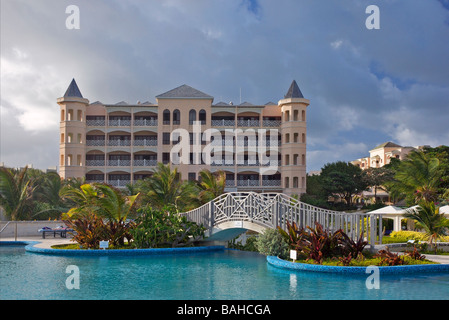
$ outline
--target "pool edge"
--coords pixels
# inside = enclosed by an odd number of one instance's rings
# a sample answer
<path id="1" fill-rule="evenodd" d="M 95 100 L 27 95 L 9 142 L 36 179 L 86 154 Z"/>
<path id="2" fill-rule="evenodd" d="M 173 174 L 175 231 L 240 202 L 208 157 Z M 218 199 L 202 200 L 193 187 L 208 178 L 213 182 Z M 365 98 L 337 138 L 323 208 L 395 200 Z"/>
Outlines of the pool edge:
<path id="1" fill-rule="evenodd" d="M 333 266 L 316 265 L 300 263 L 295 263 L 284 260 L 274 256 L 267 256 L 267 262 L 271 265 L 284 269 L 299 271 L 306 271 L 322 273 L 345 274 L 364 274 L 371 273 L 371 269 L 367 269 L 370 267 L 355 267 Z M 394 266 L 370 266 L 379 268 L 380 274 L 389 274 L 396 275 L 418 273 L 449 273 L 449 264 L 429 264 L 427 265 L 416 265 Z"/>
<path id="2" fill-rule="evenodd" d="M 34 247 L 41 242 L 37 241 L 0 241 L 0 245 L 25 245 L 25 250 L 28 252 L 51 255 L 70 256 L 131 256 L 154 255 L 181 254 L 192 254 L 196 253 L 220 251 L 225 249 L 225 246 L 214 246 L 192 247 L 166 248 L 135 249 L 105 249 L 107 250 L 99 249 L 78 250 L 74 249 L 60 249 L 44 248 Z"/>

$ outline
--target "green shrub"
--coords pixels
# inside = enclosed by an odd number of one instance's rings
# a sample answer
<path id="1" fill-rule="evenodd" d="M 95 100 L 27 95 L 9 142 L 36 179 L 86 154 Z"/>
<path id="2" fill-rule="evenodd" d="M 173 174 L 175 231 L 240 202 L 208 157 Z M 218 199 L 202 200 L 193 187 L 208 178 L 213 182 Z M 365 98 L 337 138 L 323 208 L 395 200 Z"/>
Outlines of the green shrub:
<path id="1" fill-rule="evenodd" d="M 289 246 L 280 233 L 275 229 L 267 229 L 261 234 L 257 237 L 256 246 L 259 252 L 265 255 L 270 256 L 277 256 L 281 258 L 285 258 L 288 257 L 289 251 Z"/>

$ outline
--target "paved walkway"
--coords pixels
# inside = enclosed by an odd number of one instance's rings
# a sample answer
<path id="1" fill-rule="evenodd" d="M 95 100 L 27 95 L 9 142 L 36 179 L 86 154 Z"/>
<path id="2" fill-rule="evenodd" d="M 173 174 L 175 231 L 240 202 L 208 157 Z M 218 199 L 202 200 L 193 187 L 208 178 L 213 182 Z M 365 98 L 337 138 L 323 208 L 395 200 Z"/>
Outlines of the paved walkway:
<path id="1" fill-rule="evenodd" d="M 71 237 L 66 238 L 56 237 L 55 238 L 47 236 L 44 240 L 41 236 L 36 236 L 34 237 L 19 237 L 18 236 L 17 241 L 37 241 L 41 243 L 35 245 L 36 247 L 43 248 L 52 248 L 50 247 L 54 245 L 65 244 L 70 244 L 75 242 L 71 241 Z M 5 238 L 1 237 L 0 241 L 15 241 L 17 240 L 13 237 L 9 238 Z"/>

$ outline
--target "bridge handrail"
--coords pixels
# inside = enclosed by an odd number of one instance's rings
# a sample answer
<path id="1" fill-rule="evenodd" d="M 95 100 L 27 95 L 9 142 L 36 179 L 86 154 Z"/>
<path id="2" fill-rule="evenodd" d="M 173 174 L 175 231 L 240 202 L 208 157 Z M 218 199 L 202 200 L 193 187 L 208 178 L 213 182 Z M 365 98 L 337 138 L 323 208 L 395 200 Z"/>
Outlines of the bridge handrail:
<path id="1" fill-rule="evenodd" d="M 300 227 L 305 228 L 309 226 L 313 227 L 316 222 L 320 223 L 326 230 L 333 231 L 341 229 L 347 233 L 351 238 L 358 238 L 362 233 L 373 245 L 377 238 L 381 241 L 382 222 L 380 216 L 364 213 L 348 213 L 326 209 L 311 205 L 289 196 L 281 193 L 230 192 L 222 194 L 209 202 L 197 208 L 181 214 L 190 220 L 203 225 L 208 229 L 212 230 L 213 227 L 223 222 L 234 221 L 249 221 L 263 226 L 267 228 L 273 228 L 280 227 L 285 229 L 287 225 L 287 221 L 291 223 L 294 222 Z"/>

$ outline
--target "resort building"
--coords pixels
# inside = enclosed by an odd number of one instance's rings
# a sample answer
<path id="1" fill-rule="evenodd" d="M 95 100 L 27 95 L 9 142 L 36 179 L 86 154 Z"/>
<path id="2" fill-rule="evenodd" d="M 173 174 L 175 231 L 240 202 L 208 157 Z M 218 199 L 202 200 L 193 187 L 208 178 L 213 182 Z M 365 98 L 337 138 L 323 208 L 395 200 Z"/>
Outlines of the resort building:
<path id="1" fill-rule="evenodd" d="M 60 107 L 60 146 L 59 173 L 62 178 L 85 177 L 87 182 L 105 182 L 118 188 L 150 176 L 158 163 L 170 164 L 177 167 L 182 179 L 197 180 L 199 171 L 207 169 L 213 172 L 222 171 L 226 173 L 227 191 L 281 192 L 292 195 L 306 193 L 306 109 L 310 102 L 305 98 L 294 80 L 286 95 L 277 104 L 270 102 L 264 105 L 254 105 L 247 102 L 236 105 L 222 102 L 214 103 L 213 97 L 187 85 L 183 85 L 157 96 L 155 104 L 149 102 L 132 104 L 121 102 L 115 104 L 91 103 L 81 93 L 74 79 L 63 96 L 56 100 Z"/>
<path id="2" fill-rule="evenodd" d="M 369 151 L 370 155 L 371 156 L 358 159 L 351 162 L 353 164 L 360 167 L 363 171 L 369 168 L 379 168 L 390 163 L 391 159 L 394 158 L 401 160 L 405 159 L 405 158 L 412 150 L 416 150 L 423 147 L 404 147 L 399 145 L 392 142 L 387 142 L 380 145 Z"/>

